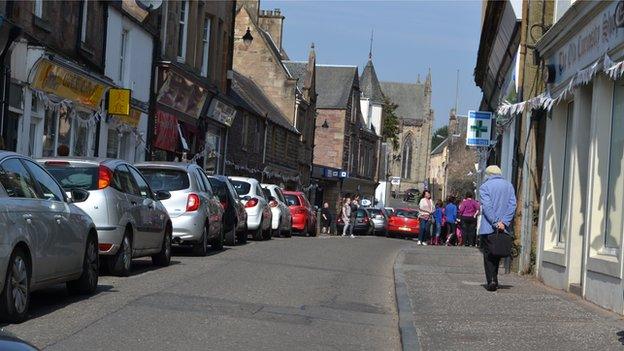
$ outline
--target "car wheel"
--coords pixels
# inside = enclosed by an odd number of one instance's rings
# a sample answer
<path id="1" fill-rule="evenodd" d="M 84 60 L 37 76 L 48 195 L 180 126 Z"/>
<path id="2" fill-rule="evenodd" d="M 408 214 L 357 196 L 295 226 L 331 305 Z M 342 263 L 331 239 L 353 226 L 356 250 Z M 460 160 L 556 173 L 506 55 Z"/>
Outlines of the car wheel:
<path id="1" fill-rule="evenodd" d="M 119 276 L 126 276 L 130 275 L 132 263 L 132 242 L 130 238 L 130 234 L 127 229 L 123 238 L 120 247 L 115 255 L 109 258 L 108 262 L 109 270 L 112 274 Z"/>
<path id="2" fill-rule="evenodd" d="M 21 322 L 26 319 L 30 301 L 30 271 L 29 262 L 25 253 L 20 249 L 16 249 L 11 256 L 7 270 L 5 281 L 4 290 L 1 295 L 0 314 L 1 319 L 11 322 Z"/>
<path id="3" fill-rule="evenodd" d="M 267 229 L 263 231 L 262 235 L 262 239 L 265 240 L 269 240 L 272 238 L 273 232 L 272 227 L 270 224 Z"/>
<path id="4" fill-rule="evenodd" d="M 312 228 L 309 228 L 308 226 L 308 235 L 311 237 L 315 237 L 316 235 L 316 226 L 312 226 Z"/>
<path id="5" fill-rule="evenodd" d="M 93 235 L 88 237 L 83 262 L 83 266 L 82 275 L 77 279 L 66 283 L 66 286 L 69 292 L 73 294 L 91 294 L 95 293 L 98 284 L 99 264 L 99 256 L 97 242 Z"/>
<path id="6" fill-rule="evenodd" d="M 259 241 L 263 239 L 263 232 L 262 225 L 263 227 L 262 221 L 259 225 L 259 226 L 252 234 L 253 239 L 257 241 Z"/>
<path id="7" fill-rule="evenodd" d="M 162 243 L 161 250 L 158 254 L 151 256 L 153 264 L 159 266 L 164 267 L 169 266 L 171 261 L 171 257 L 172 237 L 171 228 L 168 226 L 165 232 Z"/>
<path id="8" fill-rule="evenodd" d="M 237 223 L 235 222 L 232 227 L 230 231 L 225 234 L 225 244 L 229 246 L 234 246 L 236 243 L 237 235 L 236 231 L 237 225 Z"/>
<path id="9" fill-rule="evenodd" d="M 221 227 L 218 238 L 215 239 L 210 243 L 213 250 L 221 250 L 223 249 L 224 235 L 224 228 L 222 225 Z"/>
<path id="10" fill-rule="evenodd" d="M 206 256 L 207 252 L 207 248 L 208 244 L 207 239 L 207 229 L 205 225 L 202 233 L 202 237 L 200 239 L 198 243 L 193 244 L 193 253 L 195 256 L 199 256 L 201 257 Z"/>

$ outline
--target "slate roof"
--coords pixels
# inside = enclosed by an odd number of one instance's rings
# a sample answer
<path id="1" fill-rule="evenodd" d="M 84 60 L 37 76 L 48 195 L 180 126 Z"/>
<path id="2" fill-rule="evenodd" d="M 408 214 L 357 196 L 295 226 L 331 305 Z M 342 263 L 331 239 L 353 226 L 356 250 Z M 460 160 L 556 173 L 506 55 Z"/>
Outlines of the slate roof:
<path id="1" fill-rule="evenodd" d="M 431 151 L 431 155 L 439 154 L 443 152 L 444 146 L 445 148 L 448 143 L 448 138 L 445 138 L 438 146 Z"/>
<path id="2" fill-rule="evenodd" d="M 234 70 L 232 84 L 233 99 L 242 107 L 261 116 L 268 116 L 268 119 L 274 123 L 283 127 L 293 132 L 300 133 L 290 124 L 288 120 L 274 104 L 270 100 L 259 86 L 255 84 L 252 80 L 236 71 Z"/>
<path id="3" fill-rule="evenodd" d="M 307 62 L 299 61 L 282 61 L 282 62 L 289 72 L 292 77 L 297 79 L 297 87 L 302 91 L 303 91 L 307 70 Z"/>
<path id="4" fill-rule="evenodd" d="M 394 103 L 398 105 L 397 109 L 394 111 L 399 118 L 408 119 L 422 119 L 426 116 L 421 115 L 425 110 L 424 106 L 425 101 L 424 96 L 424 84 L 389 82 L 381 82 L 380 85 L 384 95 L 390 99 Z"/>
<path id="5" fill-rule="evenodd" d="M 318 96 L 316 106 L 321 109 L 346 109 L 350 95 L 352 86 L 357 78 L 357 66 L 316 65 L 316 89 Z"/>
<path id="6" fill-rule="evenodd" d="M 371 59 L 369 59 L 360 77 L 360 89 L 364 97 L 369 98 L 372 102 L 383 103 L 383 95 L 382 90 Z"/>

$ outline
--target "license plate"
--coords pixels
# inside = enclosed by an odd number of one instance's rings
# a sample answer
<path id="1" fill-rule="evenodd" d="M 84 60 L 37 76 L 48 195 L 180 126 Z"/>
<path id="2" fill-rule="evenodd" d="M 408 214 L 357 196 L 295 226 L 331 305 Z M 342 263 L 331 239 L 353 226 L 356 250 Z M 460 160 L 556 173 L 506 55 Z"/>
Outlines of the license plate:
<path id="1" fill-rule="evenodd" d="M 403 231 L 410 231 L 410 228 L 408 227 L 400 227 L 399 229 Z"/>

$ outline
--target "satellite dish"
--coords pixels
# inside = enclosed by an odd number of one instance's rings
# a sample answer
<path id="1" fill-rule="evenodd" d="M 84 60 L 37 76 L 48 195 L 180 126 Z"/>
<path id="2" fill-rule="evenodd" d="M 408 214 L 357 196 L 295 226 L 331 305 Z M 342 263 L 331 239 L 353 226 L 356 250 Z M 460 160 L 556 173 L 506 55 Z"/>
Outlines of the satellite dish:
<path id="1" fill-rule="evenodd" d="M 158 9 L 162 4 L 163 0 L 136 0 L 137 4 L 142 8 L 147 11 L 150 11 Z"/>

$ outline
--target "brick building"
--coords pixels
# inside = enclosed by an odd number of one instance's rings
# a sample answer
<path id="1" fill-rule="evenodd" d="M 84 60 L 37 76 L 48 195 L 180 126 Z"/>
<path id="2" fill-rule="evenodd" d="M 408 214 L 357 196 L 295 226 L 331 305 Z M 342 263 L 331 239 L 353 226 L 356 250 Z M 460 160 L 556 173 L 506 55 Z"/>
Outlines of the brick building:
<path id="1" fill-rule="evenodd" d="M 368 127 L 362 116 L 360 109 L 360 93 L 358 71 L 357 66 L 317 65 L 316 85 L 318 93 L 313 175 L 319 187 L 316 196 L 316 205 L 326 201 L 338 208 L 339 199 L 344 195 L 360 194 L 364 198 L 373 199 L 377 182 L 376 173 L 377 165 L 379 137 L 373 130 Z"/>

